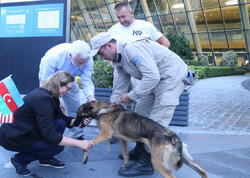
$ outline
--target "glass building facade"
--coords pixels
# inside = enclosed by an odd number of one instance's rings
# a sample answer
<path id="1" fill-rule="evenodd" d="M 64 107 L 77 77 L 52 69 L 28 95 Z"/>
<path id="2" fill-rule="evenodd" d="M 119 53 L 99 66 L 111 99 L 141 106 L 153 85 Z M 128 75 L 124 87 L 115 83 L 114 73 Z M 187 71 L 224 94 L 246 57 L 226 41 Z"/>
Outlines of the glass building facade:
<path id="1" fill-rule="evenodd" d="M 250 0 L 130 0 L 129 2 L 134 12 L 135 18 L 146 20 L 153 24 L 165 35 L 166 35 L 168 27 L 177 34 L 183 32 L 186 37 L 190 42 L 193 51 L 196 55 L 205 54 L 211 56 L 221 56 L 222 53 L 227 51 L 232 50 L 244 59 L 250 59 L 250 27 L 249 23 L 250 19 Z M 89 41 L 89 39 L 98 33 L 107 30 L 118 21 L 114 13 L 114 6 L 118 3 L 124 1 L 108 0 L 71 0 L 71 41 L 79 39 Z"/>

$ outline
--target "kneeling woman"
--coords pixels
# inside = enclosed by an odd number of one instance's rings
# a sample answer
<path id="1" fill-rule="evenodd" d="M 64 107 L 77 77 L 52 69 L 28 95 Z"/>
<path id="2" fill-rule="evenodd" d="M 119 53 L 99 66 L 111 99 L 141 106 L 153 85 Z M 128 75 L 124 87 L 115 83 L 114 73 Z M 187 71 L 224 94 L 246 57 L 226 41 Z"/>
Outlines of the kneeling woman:
<path id="1" fill-rule="evenodd" d="M 62 146 L 75 146 L 85 150 L 91 149 L 93 145 L 93 141 L 83 140 L 78 140 L 63 136 L 65 128 L 74 126 L 74 118 L 68 117 L 63 114 L 60 108 L 60 103 L 59 98 L 70 91 L 75 78 L 65 71 L 59 71 L 47 79 L 40 88 L 35 89 L 24 97 L 24 105 L 14 112 L 14 123 L 10 124 L 2 124 L 0 128 L 0 145 L 8 150 L 18 152 L 10 160 L 17 174 L 25 176 L 30 175 L 30 172 L 27 168 L 27 164 L 31 163 L 32 161 L 39 160 L 40 165 L 45 166 L 49 166 L 57 168 L 63 168 L 65 164 L 53 157 L 63 151 L 64 147 Z M 86 125 L 89 123 L 80 123 Z"/>

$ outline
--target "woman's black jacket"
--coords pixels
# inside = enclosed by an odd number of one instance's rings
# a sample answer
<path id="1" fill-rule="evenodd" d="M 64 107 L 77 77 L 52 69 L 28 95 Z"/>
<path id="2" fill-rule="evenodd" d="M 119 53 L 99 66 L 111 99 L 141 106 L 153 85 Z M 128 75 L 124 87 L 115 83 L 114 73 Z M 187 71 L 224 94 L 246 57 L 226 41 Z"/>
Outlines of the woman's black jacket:
<path id="1" fill-rule="evenodd" d="M 53 121 L 56 118 L 61 118 L 65 120 L 68 127 L 69 127 L 70 123 L 73 118 L 65 116 L 62 112 L 60 108 L 60 102 L 58 98 L 52 96 L 50 92 L 42 88 L 37 88 L 30 93 L 24 97 L 24 105 L 19 108 L 14 113 L 14 122 L 11 124 L 2 124 L 0 128 L 0 145 L 4 147 L 5 149 L 14 151 L 27 146 L 39 140 L 44 140 L 51 144 L 58 145 L 61 141 L 63 137 L 61 133 L 57 131 Z"/>

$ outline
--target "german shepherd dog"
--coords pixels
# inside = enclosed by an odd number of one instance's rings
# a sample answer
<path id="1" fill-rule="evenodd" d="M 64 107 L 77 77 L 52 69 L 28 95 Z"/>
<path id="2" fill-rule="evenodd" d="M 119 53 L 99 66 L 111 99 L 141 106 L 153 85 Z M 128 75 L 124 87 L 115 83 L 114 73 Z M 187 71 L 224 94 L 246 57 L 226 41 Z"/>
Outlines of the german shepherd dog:
<path id="1" fill-rule="evenodd" d="M 183 163 L 185 164 L 197 172 L 203 178 L 207 178 L 206 172 L 196 163 L 188 152 L 186 146 L 182 143 L 180 139 L 174 132 L 169 129 L 162 126 L 156 122 L 148 118 L 139 115 L 132 111 L 125 110 L 123 106 L 116 104 L 108 102 L 100 101 L 92 101 L 92 102 L 84 104 L 80 106 L 77 112 L 77 117 L 76 122 L 80 122 L 82 119 L 87 118 L 97 119 L 100 132 L 98 136 L 93 139 L 93 144 L 98 144 L 102 142 L 111 138 L 113 133 L 119 140 L 121 145 L 121 149 L 124 160 L 123 168 L 129 165 L 127 149 L 127 141 L 137 141 L 145 143 L 149 148 L 151 152 L 151 160 L 153 165 L 159 172 L 164 178 L 174 178 L 174 176 L 170 170 L 172 166 L 176 171 L 181 167 Z M 84 151 L 83 162 L 85 165 L 87 161 L 87 151 Z"/>

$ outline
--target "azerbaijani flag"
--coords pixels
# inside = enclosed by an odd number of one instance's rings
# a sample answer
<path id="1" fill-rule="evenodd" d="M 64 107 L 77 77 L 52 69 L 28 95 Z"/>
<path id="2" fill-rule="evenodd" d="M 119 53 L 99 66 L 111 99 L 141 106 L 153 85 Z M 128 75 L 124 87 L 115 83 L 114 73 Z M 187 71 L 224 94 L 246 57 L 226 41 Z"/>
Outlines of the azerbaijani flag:
<path id="1" fill-rule="evenodd" d="M 11 75 L 0 81 L 0 111 L 4 117 L 12 113 L 25 103 L 23 101 L 23 100 L 12 79 L 11 76 Z"/>

